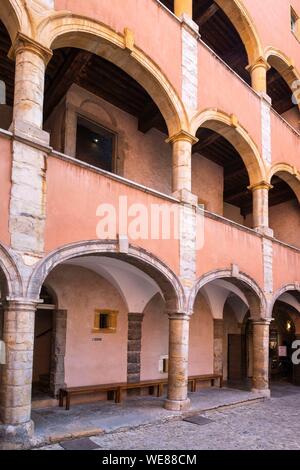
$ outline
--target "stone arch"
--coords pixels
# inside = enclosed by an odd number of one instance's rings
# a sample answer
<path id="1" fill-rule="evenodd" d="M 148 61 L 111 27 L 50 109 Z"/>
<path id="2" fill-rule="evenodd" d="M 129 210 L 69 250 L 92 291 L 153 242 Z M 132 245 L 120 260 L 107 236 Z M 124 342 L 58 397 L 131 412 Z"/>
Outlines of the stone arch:
<path id="1" fill-rule="evenodd" d="M 252 65 L 262 55 L 263 51 L 260 38 L 257 31 L 254 23 L 247 10 L 243 4 L 241 0 L 214 0 L 223 11 L 230 20 L 239 34 L 243 42 L 248 55 L 249 65 Z"/>
<path id="2" fill-rule="evenodd" d="M 241 289 L 247 300 L 251 313 L 252 319 L 262 319 L 267 317 L 267 303 L 264 295 L 261 289 L 252 278 L 244 273 L 239 272 L 234 274 L 232 270 L 225 269 L 221 270 L 212 271 L 203 275 L 197 280 L 192 289 L 188 301 L 188 308 L 189 312 L 192 312 L 197 295 L 201 288 L 214 281 L 219 280 L 224 280 Z"/>
<path id="3" fill-rule="evenodd" d="M 167 310 L 173 312 L 184 313 L 185 301 L 185 296 L 183 288 L 177 276 L 162 262 L 152 254 L 143 249 L 131 246 L 129 248 L 128 253 L 120 253 L 117 242 L 103 241 L 85 241 L 64 246 L 52 252 L 37 264 L 30 278 L 27 290 L 28 296 L 34 298 L 38 297 L 42 286 L 49 273 L 57 266 L 62 263 L 77 258 L 89 256 L 93 255 L 118 259 L 138 268 L 156 282 L 163 294 Z"/>
<path id="4" fill-rule="evenodd" d="M 196 114 L 193 118 L 191 124 L 191 133 L 195 135 L 200 127 L 205 127 L 218 133 L 230 142 L 240 155 L 244 163 L 248 173 L 251 186 L 261 182 L 261 181 L 265 181 L 266 169 L 263 161 L 257 147 L 245 129 L 241 126 L 236 117 L 214 109 L 209 109 Z"/>
<path id="5" fill-rule="evenodd" d="M 269 305 L 269 315 L 271 319 L 274 306 L 277 300 L 279 300 L 282 295 L 286 293 L 291 291 L 300 292 L 300 282 L 295 282 L 293 283 L 285 284 L 274 293 L 271 301 Z"/>
<path id="6" fill-rule="evenodd" d="M 24 2 L 20 0 L 1 0 L 0 5 L 0 19 L 4 24 L 9 34 L 12 42 L 16 36 L 19 31 L 30 36 L 31 32 L 31 23 L 29 15 L 27 9 L 24 5 Z"/>
<path id="7" fill-rule="evenodd" d="M 17 266 L 17 263 L 7 248 L 0 244 L 0 281 L 3 292 L 1 292 L 1 297 L 22 297 L 23 292 L 22 285 L 22 281 L 20 273 Z"/>
<path id="8" fill-rule="evenodd" d="M 289 185 L 295 194 L 300 204 L 300 173 L 295 167 L 285 163 L 279 163 L 273 166 L 272 166 L 269 172 L 267 181 L 271 184 L 272 177 L 276 175 L 278 176 Z"/>
<path id="9" fill-rule="evenodd" d="M 156 64 L 140 49 L 134 43 L 134 37 L 131 31 L 125 30 L 123 35 L 114 31 L 110 28 L 97 21 L 68 13 L 56 13 L 40 23 L 37 32 L 37 40 L 48 48 L 54 49 L 66 47 L 74 47 L 86 50 L 102 57 L 118 66 L 139 83 L 147 91 L 159 108 L 166 122 L 170 138 L 181 130 L 189 131 L 189 127 L 187 114 L 183 104 L 178 94 L 167 78 Z"/>
<path id="10" fill-rule="evenodd" d="M 300 76 L 299 72 L 295 67 L 292 60 L 282 52 L 278 49 L 272 47 L 268 47 L 265 51 L 265 58 L 269 65 L 275 69 L 282 77 L 291 89 L 291 93 L 293 93 L 300 87 L 293 84 L 300 80 Z"/>

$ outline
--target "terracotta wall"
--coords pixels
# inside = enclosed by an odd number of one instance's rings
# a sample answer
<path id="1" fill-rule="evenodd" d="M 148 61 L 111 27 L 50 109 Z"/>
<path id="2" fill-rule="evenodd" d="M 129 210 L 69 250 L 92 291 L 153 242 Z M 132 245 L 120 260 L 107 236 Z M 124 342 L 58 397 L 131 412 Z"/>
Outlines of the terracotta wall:
<path id="1" fill-rule="evenodd" d="M 223 171 L 223 167 L 220 166 L 199 154 L 194 154 L 192 160 L 192 190 L 193 194 L 197 195 L 199 199 L 199 204 L 204 204 L 205 209 L 218 214 L 223 215 L 223 192 L 224 188 Z"/>
<path id="2" fill-rule="evenodd" d="M 205 216 L 204 243 L 204 247 L 197 252 L 197 277 L 201 277 L 205 273 L 215 270 L 231 268 L 232 263 L 238 265 L 240 270 L 252 278 L 262 287 L 263 281 L 262 246 L 260 237 L 255 234 L 222 222 Z"/>
<path id="3" fill-rule="evenodd" d="M 120 196 L 127 198 L 129 208 L 136 203 L 142 204 L 142 207 L 148 208 L 152 205 L 166 204 L 167 208 L 171 209 L 173 204 L 160 198 L 129 186 L 98 173 L 52 156 L 48 159 L 47 182 L 47 214 L 45 234 L 45 247 L 47 252 L 65 244 L 83 240 L 97 239 L 97 226 L 102 217 L 95 215 L 100 204 L 109 204 L 118 211 Z M 140 238 L 136 240 L 130 240 L 135 245 L 145 249 L 162 259 L 174 272 L 178 272 L 179 252 L 179 243 L 174 237 L 170 240 L 160 240 L 150 239 Z M 116 239 L 119 228 L 118 224 L 109 238 Z M 151 219 L 151 211 L 148 211 L 149 227 Z M 135 217 L 129 217 L 129 224 Z"/>
<path id="4" fill-rule="evenodd" d="M 74 266 L 57 267 L 49 276 L 47 282 L 56 293 L 60 309 L 67 310 L 67 331 L 65 364 L 66 382 L 68 386 L 88 385 L 126 381 L 127 377 L 127 315 L 126 308 L 122 299 L 114 287 L 104 279 L 90 270 Z M 99 308 L 117 310 L 118 314 L 117 321 L 117 332 L 113 334 L 95 334 L 91 332 L 94 326 L 94 311 Z M 101 341 L 92 341 L 96 338 L 101 338 Z"/>
<path id="5" fill-rule="evenodd" d="M 299 43 L 291 31 L 290 24 L 291 20 L 290 9 L 292 5 L 294 7 L 298 15 L 300 15 L 300 4 L 299 0 L 293 0 L 289 1 L 283 0 L 243 0 L 243 2 L 254 21 L 255 25 L 264 47 L 271 46 L 280 50 L 287 56 L 292 58 L 295 65 L 300 70 L 300 55 L 299 53 L 300 47 Z"/>
<path id="6" fill-rule="evenodd" d="M 290 201 L 270 207 L 270 226 L 274 231 L 274 237 L 281 241 L 292 245 L 300 248 L 299 231 L 300 233 L 300 215 L 299 204 L 297 200 L 293 200 L 295 201 Z"/>
<path id="7" fill-rule="evenodd" d="M 299 251 L 287 248 L 279 244 L 275 243 L 273 245 L 273 270 L 274 288 L 274 292 L 282 287 L 287 284 L 291 283 L 300 282 L 300 255 Z"/>
<path id="8" fill-rule="evenodd" d="M 299 171 L 300 140 L 299 135 L 292 131 L 292 129 L 278 117 L 278 115 L 272 112 L 271 114 L 272 138 L 272 163 L 288 163 L 293 166 L 295 166 Z"/>
<path id="9" fill-rule="evenodd" d="M 8 230 L 8 221 L 9 205 L 11 186 L 11 142 L 9 139 L 5 138 L 0 135 L 0 242 L 8 245 L 10 242 L 10 238 Z"/>
<path id="10" fill-rule="evenodd" d="M 235 113 L 240 123 L 247 131 L 260 150 L 261 148 L 261 131 L 260 98 L 238 77 L 232 72 L 211 52 L 203 44 L 199 42 L 198 47 L 199 75 L 199 80 L 198 85 L 199 89 L 198 96 L 198 104 L 199 110 L 204 110 L 210 108 L 214 108 L 224 112 L 230 115 Z M 232 99 L 234 93 L 235 99 Z"/>

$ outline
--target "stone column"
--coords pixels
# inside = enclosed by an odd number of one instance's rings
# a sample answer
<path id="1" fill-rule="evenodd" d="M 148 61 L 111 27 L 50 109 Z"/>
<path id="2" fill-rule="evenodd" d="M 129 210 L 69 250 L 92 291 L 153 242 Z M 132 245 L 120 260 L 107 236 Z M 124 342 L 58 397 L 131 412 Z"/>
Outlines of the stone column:
<path id="1" fill-rule="evenodd" d="M 143 313 L 128 313 L 128 341 L 127 364 L 127 379 L 128 383 L 136 383 L 140 381 L 141 363 L 141 347 L 142 329 Z"/>
<path id="2" fill-rule="evenodd" d="M 260 93 L 267 93 L 267 71 L 271 68 L 267 61 L 262 57 L 259 57 L 255 63 L 248 66 L 247 69 L 250 73 L 251 77 L 252 88 L 256 91 Z"/>
<path id="3" fill-rule="evenodd" d="M 271 320 L 252 320 L 253 330 L 253 374 L 252 391 L 260 394 L 266 397 L 270 397 L 269 380 L 269 328 Z"/>
<path id="4" fill-rule="evenodd" d="M 180 17 L 183 15 L 188 15 L 191 19 L 193 16 L 193 0 L 175 0 L 174 5 L 174 12 L 176 16 Z"/>
<path id="5" fill-rule="evenodd" d="M 51 51 L 19 32 L 9 55 L 15 58 L 16 66 L 14 103 L 13 120 L 15 123 L 19 120 L 27 122 L 39 128 L 42 128 L 43 122 L 44 81 L 45 77 L 45 68 L 52 55 Z"/>
<path id="6" fill-rule="evenodd" d="M 173 144 L 173 161 L 172 165 L 173 171 L 172 188 L 174 196 L 182 200 L 181 195 L 184 191 L 185 192 L 191 193 L 192 183 L 192 174 L 191 170 L 192 154 L 192 147 L 194 143 L 198 142 L 198 139 L 193 136 L 185 131 L 182 131 L 168 139 L 167 142 Z"/>
<path id="7" fill-rule="evenodd" d="M 189 407 L 190 401 L 188 398 L 188 361 L 189 339 L 189 323 L 190 317 L 186 314 L 169 314 L 169 362 L 168 385 L 168 396 L 165 402 L 165 409 L 176 411 L 187 409 Z"/>
<path id="8" fill-rule="evenodd" d="M 269 190 L 273 187 L 268 183 L 263 181 L 259 183 L 248 188 L 253 192 L 253 227 L 264 233 L 269 232 L 269 206 L 268 202 Z"/>
<path id="9" fill-rule="evenodd" d="M 2 366 L 1 381 L 1 389 L 0 412 L 2 424 L 0 426 L 0 447 L 7 449 L 27 445 L 30 437 L 33 433 L 33 423 L 31 420 L 31 400 L 34 330 L 36 302 L 20 299 L 10 300 L 4 305 L 4 329 L 3 338 L 6 345 L 6 364 Z"/>
<path id="10" fill-rule="evenodd" d="M 10 53 L 11 57 L 15 58 L 16 63 L 15 90 L 13 120 L 11 127 L 13 133 L 12 150 L 12 183 L 9 220 L 9 227 L 12 248 L 23 254 L 40 257 L 44 250 L 44 238 L 46 183 L 45 178 L 46 166 L 45 162 L 46 152 L 50 151 L 49 144 L 49 134 L 42 130 L 43 120 L 44 81 L 46 64 L 52 55 L 51 51 L 22 34 L 18 33 Z"/>
<path id="11" fill-rule="evenodd" d="M 52 342 L 51 361 L 50 384 L 50 390 L 53 396 L 57 397 L 59 390 L 65 386 L 65 365 L 64 365 L 66 346 L 67 315 L 67 310 L 59 310 L 53 312 L 54 317 L 53 320 L 53 333 Z"/>
<path id="12" fill-rule="evenodd" d="M 222 374 L 223 376 L 223 320 L 221 319 L 214 319 L 214 373 L 217 374 Z"/>

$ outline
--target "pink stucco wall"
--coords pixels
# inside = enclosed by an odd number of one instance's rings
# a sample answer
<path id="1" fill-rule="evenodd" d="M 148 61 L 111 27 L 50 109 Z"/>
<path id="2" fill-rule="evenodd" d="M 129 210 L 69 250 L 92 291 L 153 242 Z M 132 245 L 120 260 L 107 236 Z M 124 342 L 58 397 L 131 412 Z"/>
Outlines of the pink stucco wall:
<path id="1" fill-rule="evenodd" d="M 263 47 L 271 46 L 280 50 L 286 55 L 292 58 L 295 65 L 300 70 L 300 55 L 299 53 L 300 47 L 299 43 L 291 31 L 290 24 L 291 18 L 290 9 L 292 5 L 299 16 L 300 14 L 300 4 L 299 0 L 285 1 L 287 0 L 243 0 L 244 3 L 254 22 L 262 43 Z"/>
<path id="2" fill-rule="evenodd" d="M 127 312 L 123 301 L 116 289 L 109 283 L 98 275 L 84 268 L 72 266 L 66 266 L 55 269 L 48 278 L 47 282 L 54 290 L 58 298 L 59 309 L 67 310 L 67 331 L 65 365 L 66 382 L 68 386 L 91 385 L 105 383 L 122 382 L 127 380 Z M 92 332 L 94 325 L 94 310 L 99 309 L 109 309 L 118 311 L 116 333 L 99 335 Z M 101 338 L 101 341 L 92 341 L 96 338 Z"/>
<path id="3" fill-rule="evenodd" d="M 273 243 L 273 264 L 274 292 L 286 284 L 298 282 L 300 281 L 300 254 L 299 250 L 290 249 L 278 243 Z"/>
<path id="4" fill-rule="evenodd" d="M 269 212 L 270 218 L 270 226 L 274 232 L 274 237 L 279 240 L 297 247 L 300 247 L 299 235 L 300 227 L 300 217 L 299 204 L 297 200 L 294 200 L 271 207 Z"/>
<path id="5" fill-rule="evenodd" d="M 224 188 L 223 167 L 220 166 L 199 154 L 194 154 L 192 158 L 192 190 L 193 194 L 197 195 L 199 199 L 199 204 L 204 204 L 205 209 L 223 216 L 223 192 Z"/>
<path id="6" fill-rule="evenodd" d="M 258 147 L 261 148 L 261 135 L 260 100 L 258 96 L 238 77 L 232 72 L 212 53 L 200 41 L 198 44 L 199 78 L 198 83 L 199 90 L 198 95 L 198 104 L 199 110 L 204 110 L 210 108 L 215 108 L 230 115 L 235 113 L 240 123 L 248 132 Z M 233 94 L 237 98 L 233 99 Z"/>
<path id="7" fill-rule="evenodd" d="M 215 270 L 226 269 L 230 269 L 232 263 L 238 265 L 240 270 L 252 278 L 262 287 L 263 283 L 262 245 L 260 237 L 256 235 L 220 221 L 205 217 L 204 236 L 204 247 L 197 252 L 197 277 L 201 277 L 205 273 Z"/>
<path id="8" fill-rule="evenodd" d="M 273 112 L 271 113 L 272 155 L 272 163 L 288 163 L 293 166 L 299 169 L 300 142 L 300 138 L 298 134 L 294 132 L 287 124 L 278 117 L 278 115 Z"/>
<path id="9" fill-rule="evenodd" d="M 8 223 L 9 205 L 11 186 L 11 161 L 12 157 L 11 152 L 11 141 L 5 138 L 0 135 L 0 241 L 5 244 L 9 244 L 10 240 L 8 228 Z"/>
<path id="10" fill-rule="evenodd" d="M 102 22 L 118 32 L 123 33 L 125 27 L 131 29 L 134 33 L 136 45 L 155 61 L 165 73 L 177 91 L 181 94 L 181 29 L 176 18 L 171 15 L 154 0 L 107 0 L 89 0 L 88 2 L 84 0 L 55 0 L 55 9 L 71 11 L 72 13 L 85 16 Z"/>
<path id="11" fill-rule="evenodd" d="M 47 214 L 45 234 L 45 248 L 47 252 L 65 244 L 83 240 L 97 239 L 96 229 L 100 219 L 96 214 L 98 206 L 103 203 L 110 204 L 118 210 L 120 196 L 127 197 L 128 208 L 137 202 L 147 209 L 153 205 L 165 203 L 167 207 L 172 208 L 172 203 L 123 183 L 114 180 L 101 174 L 51 156 L 48 160 L 47 181 Z M 178 272 L 179 254 L 179 243 L 177 239 L 167 240 L 156 240 L 151 238 L 149 239 L 130 240 L 133 244 L 149 251 L 167 263 L 174 272 Z M 118 225 L 109 238 L 117 239 Z M 147 212 L 150 220 L 151 211 Z M 133 220 L 132 216 L 129 221 Z"/>

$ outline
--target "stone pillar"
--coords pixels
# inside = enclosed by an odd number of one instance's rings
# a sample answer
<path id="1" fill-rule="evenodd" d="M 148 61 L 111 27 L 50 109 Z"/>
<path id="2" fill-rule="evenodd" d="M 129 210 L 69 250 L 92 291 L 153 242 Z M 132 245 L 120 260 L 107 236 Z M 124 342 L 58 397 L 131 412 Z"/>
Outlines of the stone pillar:
<path id="1" fill-rule="evenodd" d="M 46 64 L 52 55 L 51 51 L 22 34 L 18 33 L 9 55 L 15 58 L 16 62 L 15 91 L 13 117 L 11 128 L 13 133 L 12 150 L 12 183 L 9 220 L 9 227 L 12 248 L 23 254 L 40 257 L 43 253 L 44 249 L 45 201 L 45 193 L 46 183 L 45 178 L 46 166 L 45 162 L 46 152 L 50 151 L 49 144 L 49 134 L 42 130 L 43 120 L 44 81 Z"/>
<path id="2" fill-rule="evenodd" d="M 273 187 L 268 183 L 263 181 L 259 183 L 248 188 L 253 192 L 253 228 L 257 229 L 263 233 L 269 232 L 269 207 L 268 200 L 269 190 Z"/>
<path id="3" fill-rule="evenodd" d="M 223 376 L 223 320 L 221 319 L 214 319 L 214 373 L 217 374 L 222 374 Z"/>
<path id="4" fill-rule="evenodd" d="M 248 66 L 247 69 L 250 73 L 251 77 L 252 88 L 256 91 L 260 93 L 267 93 L 267 71 L 271 68 L 267 61 L 262 57 L 259 57 L 255 63 Z"/>
<path id="5" fill-rule="evenodd" d="M 128 313 L 128 341 L 127 364 L 127 379 L 128 383 L 136 383 L 140 381 L 141 363 L 141 347 L 142 329 L 143 313 Z"/>
<path id="6" fill-rule="evenodd" d="M 172 187 L 174 196 L 180 199 L 182 192 L 186 192 L 191 193 L 192 183 L 192 174 L 191 170 L 192 154 L 192 147 L 194 143 L 198 142 L 198 139 L 193 136 L 185 131 L 182 131 L 168 139 L 167 142 L 173 144 L 173 165 L 172 163 L 173 172 Z"/>
<path id="7" fill-rule="evenodd" d="M 50 384 L 50 390 L 53 396 L 57 397 L 59 390 L 65 386 L 65 365 L 64 365 L 66 346 L 67 315 L 67 310 L 59 310 L 53 312 L 54 317 L 53 320 L 53 331 L 52 348 L 51 361 Z"/>
<path id="8" fill-rule="evenodd" d="M 26 446 L 33 432 L 33 423 L 31 420 L 31 398 L 34 332 L 35 312 L 37 303 L 27 300 L 18 299 L 14 300 L 9 300 L 4 307 L 4 329 L 3 338 L 6 345 L 6 364 L 2 366 L 1 382 L 0 409 L 1 420 L 0 431 L 0 447 L 7 449 L 22 446 Z"/>
<path id="9" fill-rule="evenodd" d="M 190 317 L 186 314 L 169 314 L 169 361 L 168 384 L 168 396 L 165 402 L 165 408 L 169 410 L 178 411 L 186 409 L 189 407 L 190 401 L 188 398 L 188 361 L 189 339 L 189 323 Z"/>
<path id="10" fill-rule="evenodd" d="M 181 17 L 182 15 L 186 15 L 190 17 L 191 19 L 193 16 L 193 0 L 175 0 L 174 3 L 174 12 L 176 16 Z"/>
<path id="11" fill-rule="evenodd" d="M 252 320 L 253 330 L 253 374 L 252 391 L 260 394 L 266 397 L 270 397 L 269 380 L 269 332 L 270 320 Z"/>
<path id="12" fill-rule="evenodd" d="M 44 81 L 45 77 L 45 68 L 52 55 L 51 51 L 19 32 L 16 39 L 10 54 L 15 59 L 16 63 L 15 86 L 14 102 L 13 121 L 16 122 L 19 120 L 27 122 L 39 128 L 42 128 L 43 122 Z"/>

